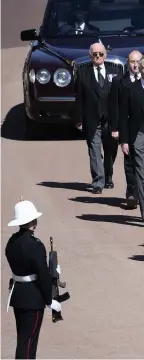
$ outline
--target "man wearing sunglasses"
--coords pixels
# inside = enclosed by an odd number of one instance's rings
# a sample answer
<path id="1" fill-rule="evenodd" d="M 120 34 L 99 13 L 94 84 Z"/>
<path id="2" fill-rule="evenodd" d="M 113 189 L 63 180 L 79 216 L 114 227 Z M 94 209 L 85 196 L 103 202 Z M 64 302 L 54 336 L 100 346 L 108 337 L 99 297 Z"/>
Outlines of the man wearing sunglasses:
<path id="1" fill-rule="evenodd" d="M 92 183 L 88 190 L 95 194 L 101 194 L 104 187 L 107 188 L 113 188 L 114 186 L 112 179 L 113 171 L 113 164 L 115 160 L 117 152 L 117 142 L 111 136 L 108 121 L 108 99 L 110 88 L 110 84 L 104 61 L 106 57 L 106 50 L 102 43 L 96 43 L 90 46 L 89 54 L 92 60 L 90 66 L 81 68 L 78 70 L 76 82 L 76 112 L 77 128 L 81 123 L 86 137 L 90 160 L 90 167 L 92 179 Z M 101 145 L 103 145 L 104 155 L 104 162 L 103 164 L 101 153 Z"/>
<path id="2" fill-rule="evenodd" d="M 123 94 L 125 88 L 129 88 L 135 81 L 140 79 L 141 75 L 139 69 L 139 62 L 142 56 L 142 55 L 139 51 L 133 50 L 128 57 L 127 66 L 127 70 L 123 77 L 116 76 L 118 77 L 113 78 L 112 84 L 110 92 L 109 103 L 109 116 L 111 123 L 112 137 L 117 138 L 119 137 L 119 123 L 120 111 Z M 127 186 L 126 193 L 127 204 L 127 208 L 131 210 L 137 208 L 138 198 L 138 193 L 136 179 L 135 175 L 135 171 L 131 157 L 131 153 L 127 154 L 124 154 L 124 168 Z"/>

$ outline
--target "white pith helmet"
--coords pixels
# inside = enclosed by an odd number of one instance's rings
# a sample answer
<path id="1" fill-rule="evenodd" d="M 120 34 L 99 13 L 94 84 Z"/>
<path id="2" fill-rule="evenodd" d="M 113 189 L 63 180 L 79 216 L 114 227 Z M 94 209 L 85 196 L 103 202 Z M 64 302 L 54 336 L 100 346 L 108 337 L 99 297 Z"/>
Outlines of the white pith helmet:
<path id="1" fill-rule="evenodd" d="M 16 204 L 14 208 L 14 220 L 10 221 L 8 224 L 8 226 L 20 226 L 28 223 L 38 218 L 43 214 L 39 212 L 38 212 L 34 204 L 31 202 L 27 200 L 22 200 Z"/>

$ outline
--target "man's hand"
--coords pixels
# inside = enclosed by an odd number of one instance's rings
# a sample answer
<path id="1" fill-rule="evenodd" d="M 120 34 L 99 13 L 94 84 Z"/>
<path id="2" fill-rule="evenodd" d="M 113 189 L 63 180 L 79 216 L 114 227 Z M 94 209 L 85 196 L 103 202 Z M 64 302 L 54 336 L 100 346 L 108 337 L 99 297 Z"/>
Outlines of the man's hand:
<path id="1" fill-rule="evenodd" d="M 129 145 L 125 143 L 126 144 L 123 144 L 121 145 L 122 151 L 125 155 L 128 155 L 129 153 Z"/>
<path id="2" fill-rule="evenodd" d="M 59 264 L 58 263 L 56 270 L 59 275 L 61 275 L 61 269 Z"/>
<path id="3" fill-rule="evenodd" d="M 113 131 L 111 134 L 112 138 L 116 139 L 116 141 L 119 137 L 119 132 L 117 131 Z"/>
<path id="4" fill-rule="evenodd" d="M 54 300 L 53 299 L 51 305 L 48 306 L 49 308 L 56 311 L 56 312 L 60 312 L 61 310 L 61 305 L 58 301 Z"/>
<path id="5" fill-rule="evenodd" d="M 82 131 L 83 130 L 82 125 L 82 123 L 78 123 L 77 122 L 76 127 L 79 131 Z"/>

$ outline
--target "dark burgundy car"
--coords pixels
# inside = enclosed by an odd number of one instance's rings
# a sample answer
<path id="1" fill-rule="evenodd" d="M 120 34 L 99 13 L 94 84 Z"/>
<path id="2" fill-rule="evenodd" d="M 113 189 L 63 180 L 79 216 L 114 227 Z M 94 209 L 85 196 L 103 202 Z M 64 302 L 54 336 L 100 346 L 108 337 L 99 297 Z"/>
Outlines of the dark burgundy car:
<path id="1" fill-rule="evenodd" d="M 104 44 L 108 51 L 108 56 L 106 61 L 106 65 L 109 69 L 111 78 L 120 72 L 124 73 L 126 61 L 129 52 L 136 49 L 144 53 L 144 0 L 48 0 L 42 24 L 38 32 L 34 29 L 26 30 L 21 32 L 21 41 L 30 41 L 30 49 L 26 58 L 23 70 L 23 81 L 24 101 L 28 126 L 36 121 L 42 122 L 69 121 L 73 121 L 75 97 L 74 88 L 74 82 L 78 66 L 88 66 L 90 60 L 88 53 L 90 45 L 95 42 L 100 41 Z"/>

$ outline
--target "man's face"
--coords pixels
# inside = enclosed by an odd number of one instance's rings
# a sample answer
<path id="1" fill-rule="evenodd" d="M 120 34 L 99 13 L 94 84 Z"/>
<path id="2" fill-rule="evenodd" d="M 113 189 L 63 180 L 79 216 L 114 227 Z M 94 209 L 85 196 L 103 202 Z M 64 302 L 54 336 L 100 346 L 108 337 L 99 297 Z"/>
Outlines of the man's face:
<path id="1" fill-rule="evenodd" d="M 141 76 L 144 80 L 144 59 L 143 59 L 140 65 L 140 68 L 139 68 L 141 75 Z"/>
<path id="2" fill-rule="evenodd" d="M 80 23 L 85 22 L 86 17 L 87 13 L 86 11 L 77 11 L 75 15 L 75 20 L 78 24 L 82 24 Z"/>
<path id="3" fill-rule="evenodd" d="M 128 61 L 128 62 L 129 72 L 130 70 L 133 74 L 137 74 L 139 71 L 139 62 L 141 58 L 141 54 L 140 54 L 136 52 L 132 52 L 134 53 L 130 54 Z"/>
<path id="4" fill-rule="evenodd" d="M 36 228 L 37 226 L 37 219 L 35 219 L 31 222 L 30 227 L 30 228 L 33 232 Z"/>
<path id="5" fill-rule="evenodd" d="M 90 56 L 94 65 L 98 66 L 103 64 L 106 57 L 106 51 L 103 45 L 101 44 L 96 44 L 98 45 L 93 45 L 91 49 L 91 53 Z"/>

